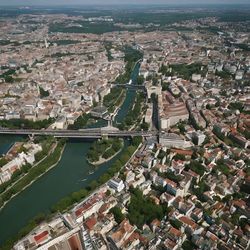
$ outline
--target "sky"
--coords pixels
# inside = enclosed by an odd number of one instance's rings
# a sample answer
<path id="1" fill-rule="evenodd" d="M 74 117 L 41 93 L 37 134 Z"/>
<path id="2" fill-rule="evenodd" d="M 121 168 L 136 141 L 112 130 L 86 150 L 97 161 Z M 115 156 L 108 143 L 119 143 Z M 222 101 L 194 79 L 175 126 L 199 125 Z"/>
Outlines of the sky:
<path id="1" fill-rule="evenodd" d="M 17 5 L 21 6 L 30 5 L 96 5 L 123 4 L 134 4 L 138 5 L 143 4 L 200 4 L 250 4 L 250 0 L 0 0 L 0 5 Z"/>

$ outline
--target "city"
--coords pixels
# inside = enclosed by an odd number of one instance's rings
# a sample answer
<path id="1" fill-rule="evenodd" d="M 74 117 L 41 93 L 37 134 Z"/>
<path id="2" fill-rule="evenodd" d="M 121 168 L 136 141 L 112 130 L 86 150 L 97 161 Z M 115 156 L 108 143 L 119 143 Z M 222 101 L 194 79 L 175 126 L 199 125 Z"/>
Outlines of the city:
<path id="1" fill-rule="evenodd" d="M 79 6 L 58 5 L 20 5 L 14 0 L 12 5 L 6 1 L 0 9 L 0 233 L 0 249 L 31 250 L 35 249 L 64 250 L 147 249 L 220 249 L 250 249 L 250 27 L 250 4 L 243 4 L 208 5 L 180 5 L 150 5 L 146 4 L 130 5 L 130 1 L 123 1 L 125 5 Z"/>

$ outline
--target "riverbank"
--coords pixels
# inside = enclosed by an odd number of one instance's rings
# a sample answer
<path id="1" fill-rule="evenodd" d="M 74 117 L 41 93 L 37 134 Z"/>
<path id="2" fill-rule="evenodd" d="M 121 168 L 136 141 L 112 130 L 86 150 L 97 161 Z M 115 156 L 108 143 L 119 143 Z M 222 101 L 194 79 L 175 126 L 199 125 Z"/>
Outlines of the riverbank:
<path id="1" fill-rule="evenodd" d="M 111 114 L 111 115 L 113 118 L 114 119 L 117 114 L 119 110 L 123 104 L 126 98 L 127 93 L 124 89 L 123 92 L 119 95 L 123 95 L 121 97 L 123 99 L 119 100 L 120 99 L 117 100 L 121 102 L 115 107 L 115 109 Z M 120 96 L 118 97 L 119 98 L 120 98 Z"/>
<path id="2" fill-rule="evenodd" d="M 32 167 L 30 164 L 29 170 L 37 166 L 44 160 L 54 151 L 57 144 L 55 144 L 57 143 L 51 144 L 51 147 L 48 153 L 46 148 L 39 152 L 39 156 L 37 153 L 36 157 L 35 155 L 36 161 Z M 23 178 L 29 174 L 29 171 L 25 172 L 23 169 L 26 167 L 24 166 L 22 166 L 20 172 L 21 172 L 19 176 L 12 182 L 9 181 L 12 181 L 12 178 L 9 180 L 8 184 L 7 188 L 3 191 L 0 191 L 0 198 L 2 194 L 3 195 L 15 185 Z M 4 182 L 1 186 L 5 184 Z M 44 154 L 43 151 L 43 150 L 45 150 Z M 8 154 L 7 152 L 6 156 Z M 15 142 L 14 144 L 16 144 Z"/>
<path id="3" fill-rule="evenodd" d="M 65 144 L 61 144 L 60 141 L 54 148 L 53 152 L 50 154 L 34 168 L 33 168 L 21 179 L 14 185 L 4 193 L 1 194 L 0 197 L 4 202 L 0 208 L 0 211 L 15 197 L 18 195 L 40 178 L 54 167 L 56 166 L 61 159 L 63 152 L 64 152 Z M 4 201 L 3 195 L 10 198 L 7 199 L 9 200 Z M 19 191 L 15 193 L 14 193 L 17 189 Z"/>

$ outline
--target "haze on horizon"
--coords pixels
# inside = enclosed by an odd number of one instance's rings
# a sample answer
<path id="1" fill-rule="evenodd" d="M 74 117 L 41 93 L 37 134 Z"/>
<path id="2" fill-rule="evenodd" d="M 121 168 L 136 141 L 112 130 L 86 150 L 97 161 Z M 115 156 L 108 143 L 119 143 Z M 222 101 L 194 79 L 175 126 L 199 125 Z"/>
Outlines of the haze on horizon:
<path id="1" fill-rule="evenodd" d="M 90 0 L 92 1 L 86 0 L 43 0 L 0 0 L 0 5 L 11 6 L 23 6 L 28 5 L 33 6 L 38 5 L 49 6 L 47 5 L 53 6 L 58 5 L 62 6 L 63 5 L 67 6 L 74 5 L 125 5 L 129 4 L 138 5 L 151 5 L 164 4 L 169 5 L 167 4 L 180 5 L 195 4 L 199 5 L 220 4 L 220 5 L 239 4 L 250 4 L 249 0 L 219 0 L 221 1 L 215 0 L 211 0 L 204 2 L 201 3 L 201 0 L 135 0 L 137 1 L 129 0 L 105 0 L 107 1 L 99 0 Z"/>

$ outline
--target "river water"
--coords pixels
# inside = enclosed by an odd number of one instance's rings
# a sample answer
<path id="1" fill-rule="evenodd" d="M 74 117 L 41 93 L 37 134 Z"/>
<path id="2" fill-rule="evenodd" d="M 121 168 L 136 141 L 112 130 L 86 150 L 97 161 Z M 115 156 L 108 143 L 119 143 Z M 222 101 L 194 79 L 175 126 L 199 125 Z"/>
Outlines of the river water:
<path id="1" fill-rule="evenodd" d="M 87 186 L 92 181 L 97 179 L 111 166 L 113 162 L 119 158 L 123 151 L 121 152 L 110 161 L 95 168 L 87 163 L 86 156 L 92 142 L 88 140 L 70 140 L 66 145 L 61 161 L 55 167 L 40 178 L 29 187 L 11 200 L 0 212 L 0 246 L 10 237 L 18 233 L 20 229 L 26 225 L 36 214 L 49 212 L 49 210 L 57 201 L 71 193 Z M 118 113 L 116 119 L 117 122 L 122 122 L 134 101 L 136 93 L 133 91 L 127 91 L 125 100 Z M 15 141 L 19 141 L 23 139 L 22 137 L 1 135 L 0 138 L 0 155 L 5 154 L 13 144 Z M 140 65 L 137 64 L 131 76 L 135 83 L 138 74 Z M 92 127 L 97 127 L 106 125 L 106 121 L 100 121 Z M 129 141 L 126 140 L 123 150 L 129 145 Z"/>
<path id="2" fill-rule="evenodd" d="M 41 212 L 48 212 L 53 205 L 62 198 L 75 191 L 79 190 L 103 174 L 116 159 L 119 159 L 120 153 L 110 161 L 101 165 L 97 169 L 87 163 L 86 159 L 86 155 L 92 142 L 88 141 L 72 141 L 66 143 L 66 147 L 61 160 L 58 165 L 44 175 L 21 193 L 12 199 L 3 209 L 0 213 L 0 245 L 7 239 L 18 232 L 23 227 L 28 223 L 28 221 Z M 129 142 L 126 141 L 124 149 L 125 149 Z"/>
<path id="3" fill-rule="evenodd" d="M 24 138 L 20 137 L 11 135 L 4 135 L 6 136 L 1 136 L 0 139 L 0 158 L 4 153 L 5 155 L 8 151 L 16 141 L 20 141 Z"/>

